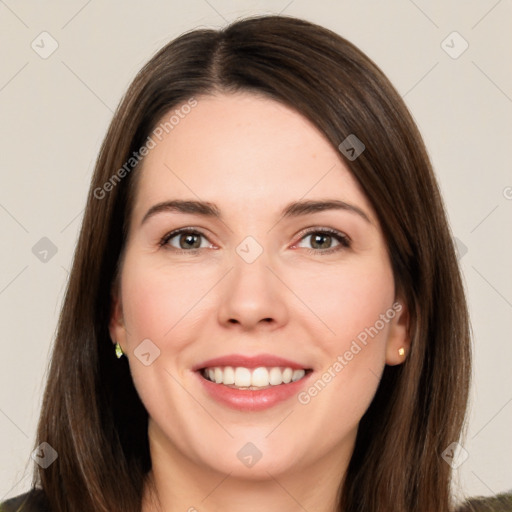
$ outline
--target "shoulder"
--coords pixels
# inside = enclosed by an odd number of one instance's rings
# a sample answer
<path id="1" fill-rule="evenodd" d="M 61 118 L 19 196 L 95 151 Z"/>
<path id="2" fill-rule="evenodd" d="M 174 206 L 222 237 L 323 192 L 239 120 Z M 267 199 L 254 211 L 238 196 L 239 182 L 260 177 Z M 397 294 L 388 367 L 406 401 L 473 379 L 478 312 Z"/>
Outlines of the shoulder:
<path id="1" fill-rule="evenodd" d="M 0 503 L 0 512 L 50 512 L 44 492 L 40 489 L 34 488 L 27 492 L 14 497 Z"/>
<path id="2" fill-rule="evenodd" d="M 489 497 L 482 497 L 472 498 L 465 502 L 456 512 L 512 512 L 512 490 L 508 492 Z"/>

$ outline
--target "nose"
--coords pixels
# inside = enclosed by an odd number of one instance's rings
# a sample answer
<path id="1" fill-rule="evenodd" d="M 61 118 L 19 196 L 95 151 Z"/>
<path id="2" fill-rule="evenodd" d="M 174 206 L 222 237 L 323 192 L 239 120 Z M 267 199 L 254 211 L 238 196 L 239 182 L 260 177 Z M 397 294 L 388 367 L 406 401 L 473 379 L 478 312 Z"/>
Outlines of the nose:
<path id="1" fill-rule="evenodd" d="M 264 250 L 261 255 L 254 261 L 249 263 L 237 254 L 233 254 L 232 263 L 233 267 L 224 280 L 220 292 L 220 306 L 218 310 L 218 318 L 220 323 L 227 327 L 237 325 L 242 331 L 251 330 L 257 327 L 270 331 L 283 326 L 288 320 L 289 312 L 286 303 L 286 288 L 282 281 L 276 276 L 277 272 L 271 265 L 271 259 Z"/>

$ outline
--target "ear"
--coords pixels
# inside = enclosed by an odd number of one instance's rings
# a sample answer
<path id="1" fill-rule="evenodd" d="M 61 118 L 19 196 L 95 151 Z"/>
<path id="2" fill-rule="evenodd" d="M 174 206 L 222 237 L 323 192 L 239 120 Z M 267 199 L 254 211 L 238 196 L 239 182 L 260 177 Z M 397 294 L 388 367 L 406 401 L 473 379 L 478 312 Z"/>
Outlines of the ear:
<path id="1" fill-rule="evenodd" d="M 405 301 L 398 299 L 394 302 L 392 309 L 395 311 L 395 316 L 390 322 L 390 327 L 386 347 L 386 364 L 391 366 L 401 364 L 405 361 L 410 350 L 410 314 Z"/>
<path id="2" fill-rule="evenodd" d="M 111 297 L 111 308 L 109 326 L 109 331 L 113 346 L 118 342 L 125 353 L 126 353 L 126 329 L 124 321 L 122 305 L 119 287 L 115 287 L 112 292 Z"/>

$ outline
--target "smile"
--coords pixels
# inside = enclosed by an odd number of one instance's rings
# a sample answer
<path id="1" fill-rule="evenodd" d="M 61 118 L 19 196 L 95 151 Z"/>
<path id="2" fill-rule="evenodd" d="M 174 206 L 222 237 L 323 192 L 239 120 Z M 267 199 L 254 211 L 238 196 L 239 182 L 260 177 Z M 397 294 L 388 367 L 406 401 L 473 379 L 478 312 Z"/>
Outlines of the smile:
<path id="1" fill-rule="evenodd" d="M 218 366 L 214 367 L 203 368 L 200 372 L 203 377 L 211 382 L 218 384 L 222 384 L 231 388 L 243 390 L 257 390 L 264 389 L 301 380 L 311 370 L 303 369 L 293 369 L 289 367 L 262 367 L 252 368 L 227 366 L 223 367 Z"/>

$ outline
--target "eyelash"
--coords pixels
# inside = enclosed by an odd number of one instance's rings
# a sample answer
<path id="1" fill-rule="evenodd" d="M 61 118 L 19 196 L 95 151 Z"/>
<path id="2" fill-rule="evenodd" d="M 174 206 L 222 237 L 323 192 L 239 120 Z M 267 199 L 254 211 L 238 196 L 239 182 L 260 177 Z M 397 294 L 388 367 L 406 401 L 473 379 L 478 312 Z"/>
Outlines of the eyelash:
<path id="1" fill-rule="evenodd" d="M 330 228 L 314 228 L 302 233 L 302 234 L 297 244 L 301 242 L 303 239 L 312 234 L 319 234 L 331 236 L 339 242 L 339 245 L 325 250 L 311 249 L 306 248 L 307 254 L 324 255 L 331 254 L 351 247 L 351 241 L 349 237 L 343 233 Z M 167 245 L 170 240 L 175 237 L 182 234 L 190 234 L 199 235 L 207 239 L 207 237 L 199 230 L 192 228 L 181 228 L 164 235 L 159 243 L 159 247 L 166 248 L 180 254 L 196 255 L 203 248 L 187 249 L 189 250 L 175 248 Z"/>
<path id="2" fill-rule="evenodd" d="M 335 253 L 351 247 L 351 241 L 349 237 L 343 233 L 333 229 L 329 228 L 312 228 L 302 234 L 299 240 L 299 242 L 308 236 L 312 234 L 318 234 L 327 235 L 333 238 L 339 242 L 339 245 L 325 250 L 305 249 L 310 254 L 316 254 L 325 255 Z"/>

